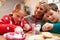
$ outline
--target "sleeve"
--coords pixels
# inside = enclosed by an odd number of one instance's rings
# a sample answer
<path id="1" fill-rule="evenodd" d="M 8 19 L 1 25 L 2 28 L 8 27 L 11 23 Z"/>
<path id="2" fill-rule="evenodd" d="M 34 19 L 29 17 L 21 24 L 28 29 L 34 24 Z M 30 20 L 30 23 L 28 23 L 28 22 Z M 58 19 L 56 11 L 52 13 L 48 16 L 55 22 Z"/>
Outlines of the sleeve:
<path id="1" fill-rule="evenodd" d="M 0 34 L 3 34 L 9 32 L 14 32 L 14 29 L 17 27 L 15 25 L 11 24 L 0 24 Z"/>
<path id="2" fill-rule="evenodd" d="M 25 24 L 27 28 L 28 27 L 28 29 L 27 31 L 31 31 L 32 30 L 32 26 L 27 23 L 24 19 L 23 22 L 24 26 L 25 26 Z M 27 26 L 26 24 L 28 24 L 29 26 L 30 27 Z"/>
<path id="3" fill-rule="evenodd" d="M 11 24 L 10 25 L 10 20 L 9 16 L 6 15 L 1 18 L 3 19 L 0 19 L 0 34 L 3 34 L 7 32 L 13 32 L 16 27 L 15 25 Z"/>
<path id="4" fill-rule="evenodd" d="M 23 19 L 23 23 L 26 24 L 28 23 Z"/>
<path id="5" fill-rule="evenodd" d="M 51 32 L 60 34 L 60 22 L 56 22 L 58 23 L 53 23 L 53 29 L 52 30 L 48 30 Z"/>
<path id="6" fill-rule="evenodd" d="M 4 15 L 0 20 L 0 24 L 6 24 L 10 23 L 10 17 L 8 15 Z"/>

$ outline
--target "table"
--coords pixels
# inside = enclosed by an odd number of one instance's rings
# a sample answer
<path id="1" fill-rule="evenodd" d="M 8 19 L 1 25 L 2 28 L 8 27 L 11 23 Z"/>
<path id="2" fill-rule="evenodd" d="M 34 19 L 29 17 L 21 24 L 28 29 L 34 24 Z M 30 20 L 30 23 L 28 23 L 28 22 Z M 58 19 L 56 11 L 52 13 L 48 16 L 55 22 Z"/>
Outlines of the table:
<path id="1" fill-rule="evenodd" d="M 27 35 L 25 40 L 29 39 L 27 38 L 33 35 L 32 32 L 29 32 L 25 34 Z M 60 37 L 60 34 L 52 33 L 55 37 L 56 36 Z"/>
<path id="2" fill-rule="evenodd" d="M 26 33 L 25 34 L 27 35 L 25 40 L 27 40 L 28 37 L 32 35 L 32 33 L 30 32 Z M 2 36 L 4 35 L 0 35 L 0 40 L 4 40 L 6 39 Z M 60 37 L 60 34 L 51 33 L 55 36 L 56 36 Z"/>
<path id="3" fill-rule="evenodd" d="M 6 39 L 2 36 L 4 35 L 0 35 L 0 40 L 4 40 Z"/>

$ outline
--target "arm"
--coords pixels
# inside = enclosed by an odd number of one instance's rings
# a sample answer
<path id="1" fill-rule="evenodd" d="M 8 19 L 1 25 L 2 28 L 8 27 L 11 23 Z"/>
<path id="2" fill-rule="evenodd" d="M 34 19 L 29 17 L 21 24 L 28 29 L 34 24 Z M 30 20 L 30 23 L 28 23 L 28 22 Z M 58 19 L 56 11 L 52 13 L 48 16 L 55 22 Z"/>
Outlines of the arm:
<path id="1" fill-rule="evenodd" d="M 60 34 L 60 22 L 56 22 L 58 23 L 53 23 L 53 29 L 48 31 L 56 33 Z"/>
<path id="2" fill-rule="evenodd" d="M 47 31 L 60 34 L 60 22 L 55 22 L 57 23 L 47 23 L 43 25 L 42 29 L 43 31 Z"/>
<path id="3" fill-rule="evenodd" d="M 0 34 L 3 34 L 7 32 L 13 32 L 16 27 L 15 25 L 11 24 L 10 25 L 10 20 L 9 16 L 6 15 L 1 18 L 3 19 L 0 19 Z"/>
<path id="4" fill-rule="evenodd" d="M 24 20 L 23 19 L 23 23 L 24 25 L 23 30 L 27 31 L 31 31 L 32 29 L 32 27 Z"/>
<path id="5" fill-rule="evenodd" d="M 17 27 L 15 25 L 11 24 L 0 24 L 0 34 L 3 34 L 7 32 L 14 32 L 14 29 Z"/>
<path id="6" fill-rule="evenodd" d="M 51 23 L 53 24 L 53 29 L 48 31 L 51 32 L 60 34 L 60 22 Z M 46 21 L 50 23 L 52 22 L 48 21 Z"/>
<path id="7" fill-rule="evenodd" d="M 9 24 L 10 22 L 10 16 L 8 15 L 4 15 L 0 20 L 0 24 Z"/>

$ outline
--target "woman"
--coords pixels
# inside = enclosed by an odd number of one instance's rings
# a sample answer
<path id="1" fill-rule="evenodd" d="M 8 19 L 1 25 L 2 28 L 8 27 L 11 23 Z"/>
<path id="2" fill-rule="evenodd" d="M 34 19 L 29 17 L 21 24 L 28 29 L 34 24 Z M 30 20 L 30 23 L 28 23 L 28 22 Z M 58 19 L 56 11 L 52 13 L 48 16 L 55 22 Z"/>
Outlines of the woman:
<path id="1" fill-rule="evenodd" d="M 47 13 L 48 10 L 47 3 L 43 2 L 38 2 L 36 6 L 34 11 L 34 15 L 31 15 L 27 16 L 24 18 L 27 22 L 28 23 L 31 25 L 34 23 L 37 25 L 38 24 L 44 25 L 42 24 L 46 21 L 45 20 L 43 17 L 46 11 Z"/>

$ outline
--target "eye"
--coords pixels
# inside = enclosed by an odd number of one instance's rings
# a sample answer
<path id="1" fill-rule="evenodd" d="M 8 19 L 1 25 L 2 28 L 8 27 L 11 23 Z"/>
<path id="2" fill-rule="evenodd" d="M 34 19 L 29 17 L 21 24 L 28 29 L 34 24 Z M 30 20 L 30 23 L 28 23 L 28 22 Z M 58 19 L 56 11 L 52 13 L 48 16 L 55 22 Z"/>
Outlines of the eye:
<path id="1" fill-rule="evenodd" d="M 35 7 L 38 9 L 40 7 Z"/>
<path id="2" fill-rule="evenodd" d="M 19 17 L 21 16 L 17 15 L 15 16 Z"/>
<path id="3" fill-rule="evenodd" d="M 22 16 L 21 19 L 23 18 Z"/>
<path id="4" fill-rule="evenodd" d="M 52 13 L 49 15 L 54 15 Z"/>
<path id="5" fill-rule="evenodd" d="M 49 17 L 48 15 L 47 17 Z"/>
<path id="6" fill-rule="evenodd" d="M 40 10 L 43 10 L 41 7 Z"/>

